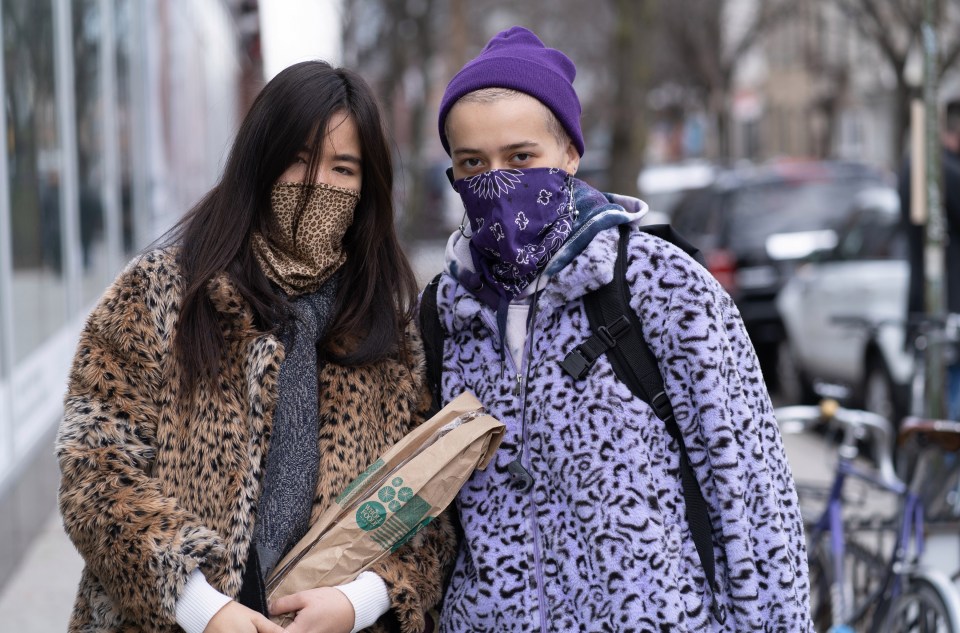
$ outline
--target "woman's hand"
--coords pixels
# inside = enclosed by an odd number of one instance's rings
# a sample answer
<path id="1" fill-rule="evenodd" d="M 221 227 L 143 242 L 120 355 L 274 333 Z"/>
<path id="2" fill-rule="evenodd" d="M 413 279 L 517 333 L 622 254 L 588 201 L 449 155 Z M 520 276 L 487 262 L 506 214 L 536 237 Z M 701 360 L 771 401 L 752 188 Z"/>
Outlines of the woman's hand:
<path id="1" fill-rule="evenodd" d="M 352 603 L 343 593 L 333 587 L 326 587 L 302 591 L 276 600 L 270 604 L 270 614 L 275 616 L 293 611 L 297 612 L 295 620 L 284 630 L 288 633 L 350 633 L 355 623 L 355 615 Z"/>
<path id="2" fill-rule="evenodd" d="M 284 629 L 259 613 L 248 608 L 236 602 L 231 601 L 218 611 L 204 629 L 204 633 L 284 633 Z"/>

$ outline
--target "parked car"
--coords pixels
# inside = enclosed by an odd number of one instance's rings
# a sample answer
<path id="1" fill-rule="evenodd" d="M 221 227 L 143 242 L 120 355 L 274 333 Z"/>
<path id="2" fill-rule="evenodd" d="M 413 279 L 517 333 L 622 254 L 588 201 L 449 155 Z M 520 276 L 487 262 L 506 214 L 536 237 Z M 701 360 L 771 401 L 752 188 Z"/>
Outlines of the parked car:
<path id="1" fill-rule="evenodd" d="M 833 246 L 836 242 L 836 228 L 842 224 L 856 194 L 866 187 L 878 185 L 886 179 L 884 173 L 860 164 L 840 162 L 792 162 L 766 166 L 736 169 L 723 172 L 707 187 L 689 192 L 674 209 L 672 222 L 676 229 L 703 252 L 708 268 L 732 296 L 738 307 L 766 375 L 775 379 L 777 352 L 784 337 L 783 324 L 775 303 L 776 296 L 797 265 L 812 252 Z"/>
<path id="2" fill-rule="evenodd" d="M 701 160 L 693 160 L 685 162 L 648 165 L 638 174 L 637 185 L 640 197 L 648 204 L 651 215 L 663 222 L 668 222 L 675 207 L 685 194 L 692 190 L 701 189 L 711 184 L 717 176 L 718 168 L 709 162 Z"/>
<path id="3" fill-rule="evenodd" d="M 909 272 L 906 240 L 900 226 L 899 197 L 893 187 L 881 187 L 861 192 L 855 199 L 850 217 L 839 233 L 836 247 L 812 256 L 785 285 L 776 302 L 786 329 L 786 337 L 781 344 L 778 369 L 783 398 L 791 402 L 807 400 L 818 394 L 845 397 L 855 405 L 898 419 L 906 404 L 907 386 L 912 373 L 912 358 L 904 344 L 904 329 L 901 321 L 906 315 Z"/>

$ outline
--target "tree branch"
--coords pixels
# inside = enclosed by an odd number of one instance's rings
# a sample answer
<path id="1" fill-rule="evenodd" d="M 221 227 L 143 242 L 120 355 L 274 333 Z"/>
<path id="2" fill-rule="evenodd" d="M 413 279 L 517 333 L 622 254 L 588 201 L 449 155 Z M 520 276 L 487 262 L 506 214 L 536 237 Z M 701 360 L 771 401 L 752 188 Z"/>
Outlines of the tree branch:
<path id="1" fill-rule="evenodd" d="M 768 30 L 776 25 L 785 18 L 793 14 L 797 6 L 796 2 L 788 2 L 784 1 L 770 8 L 765 7 L 755 13 L 756 17 L 735 46 L 724 65 L 734 67 L 742 56 L 751 49 Z"/>
<path id="2" fill-rule="evenodd" d="M 906 60 L 907 54 L 915 36 L 913 31 L 909 37 L 907 47 L 902 51 L 898 50 L 896 44 L 892 38 L 889 26 L 885 24 L 876 7 L 871 0 L 835 0 L 838 6 L 850 19 L 861 33 L 878 47 L 899 75 Z"/>
<path id="3" fill-rule="evenodd" d="M 679 57 L 688 60 L 688 68 L 701 84 L 709 90 L 715 89 L 720 79 L 720 70 L 717 66 L 718 56 L 718 51 L 711 49 L 718 43 L 710 43 L 706 33 L 700 34 L 692 32 L 694 24 L 701 26 L 708 20 L 692 19 L 687 10 L 693 10 L 687 5 L 682 7 L 683 11 L 671 11 L 666 23 L 672 39 L 679 51 Z M 703 18 L 698 14 L 697 18 Z M 703 30 L 709 31 L 709 28 Z"/>
<path id="4" fill-rule="evenodd" d="M 944 53 L 941 57 L 939 65 L 938 78 L 942 78 L 960 58 L 960 37 L 957 37 L 950 48 L 944 51 Z"/>
<path id="5" fill-rule="evenodd" d="M 899 18 L 903 23 L 907 24 L 911 33 L 915 33 L 919 32 L 923 18 L 923 14 L 922 7 L 918 4 L 913 4 L 911 8 L 906 7 L 910 0 L 884 0 L 887 6 L 891 6 Z M 875 13 L 879 13 L 871 0 L 864 0 L 872 6 Z"/>

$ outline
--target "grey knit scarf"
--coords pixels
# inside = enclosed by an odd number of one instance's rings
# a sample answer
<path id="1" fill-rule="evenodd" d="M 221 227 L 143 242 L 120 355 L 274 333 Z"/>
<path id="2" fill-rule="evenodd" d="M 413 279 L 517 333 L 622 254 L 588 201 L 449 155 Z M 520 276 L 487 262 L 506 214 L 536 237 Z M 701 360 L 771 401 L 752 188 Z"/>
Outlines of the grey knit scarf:
<path id="1" fill-rule="evenodd" d="M 298 296 L 291 300 L 293 318 L 282 334 L 286 354 L 280 369 L 278 381 L 278 396 L 254 535 L 261 572 L 264 578 L 268 576 L 281 557 L 307 532 L 318 476 L 319 459 L 318 376 L 322 361 L 318 358 L 317 345 L 325 334 L 332 320 L 339 275 L 335 274 L 315 292 Z"/>

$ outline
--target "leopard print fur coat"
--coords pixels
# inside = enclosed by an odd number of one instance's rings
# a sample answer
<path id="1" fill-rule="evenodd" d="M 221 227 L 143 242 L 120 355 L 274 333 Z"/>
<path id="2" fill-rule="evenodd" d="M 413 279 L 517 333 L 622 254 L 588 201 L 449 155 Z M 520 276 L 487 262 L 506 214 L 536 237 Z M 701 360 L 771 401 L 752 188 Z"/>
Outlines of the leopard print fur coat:
<path id="1" fill-rule="evenodd" d="M 226 356 L 216 380 L 202 383 L 191 400 L 184 395 L 172 351 L 183 284 L 173 254 L 162 250 L 142 255 L 121 274 L 91 314 L 82 333 L 70 375 L 56 450 L 62 474 L 59 501 L 65 529 L 86 562 L 69 628 L 70 632 L 176 632 L 175 604 L 190 572 L 198 565 L 212 585 L 230 597 L 238 594 L 251 541 L 269 441 L 279 368 L 284 354 L 278 339 L 255 328 L 251 311 L 225 275 L 211 282 L 209 290 L 226 343 Z M 361 368 L 327 363 L 320 373 L 320 471 L 313 511 L 314 519 L 349 482 L 421 420 L 430 402 L 422 379 L 422 347 L 416 334 L 409 332 L 413 363 L 393 358 Z M 392 608 L 374 628 L 387 631 L 386 622 L 406 633 L 420 632 L 425 626 L 425 611 L 439 602 L 443 572 L 456 553 L 451 523 L 442 516 L 374 570 L 386 581 Z"/>
<path id="2" fill-rule="evenodd" d="M 631 231 L 627 274 L 632 306 L 641 320 L 644 335 L 659 364 L 694 469 L 710 509 L 719 593 L 710 591 L 685 516 L 677 446 L 649 405 L 633 397 L 604 355 L 580 382 L 560 370 L 560 360 L 591 335 L 583 295 L 612 280 L 619 236 L 616 224 L 635 220 L 643 209 L 642 202 L 628 210 L 580 182 L 576 189 L 579 228 L 547 268 L 548 277 L 530 317 L 523 366 L 516 368 L 510 353 L 501 349 L 494 312 L 457 281 L 457 268 L 472 265 L 457 235 L 448 249 L 448 270 L 438 286 L 438 310 L 446 333 L 441 391 L 445 402 L 464 389 L 473 391 L 491 414 L 505 423 L 508 431 L 491 467 L 475 473 L 460 493 L 457 504 L 465 536 L 445 598 L 440 630 L 446 633 L 474 631 L 523 632 L 809 632 L 807 567 L 803 531 L 794 485 L 759 364 L 734 303 L 705 269 L 675 246 L 644 232 Z M 518 458 L 535 479 L 532 489 L 522 493 L 513 482 L 508 465 Z"/>

